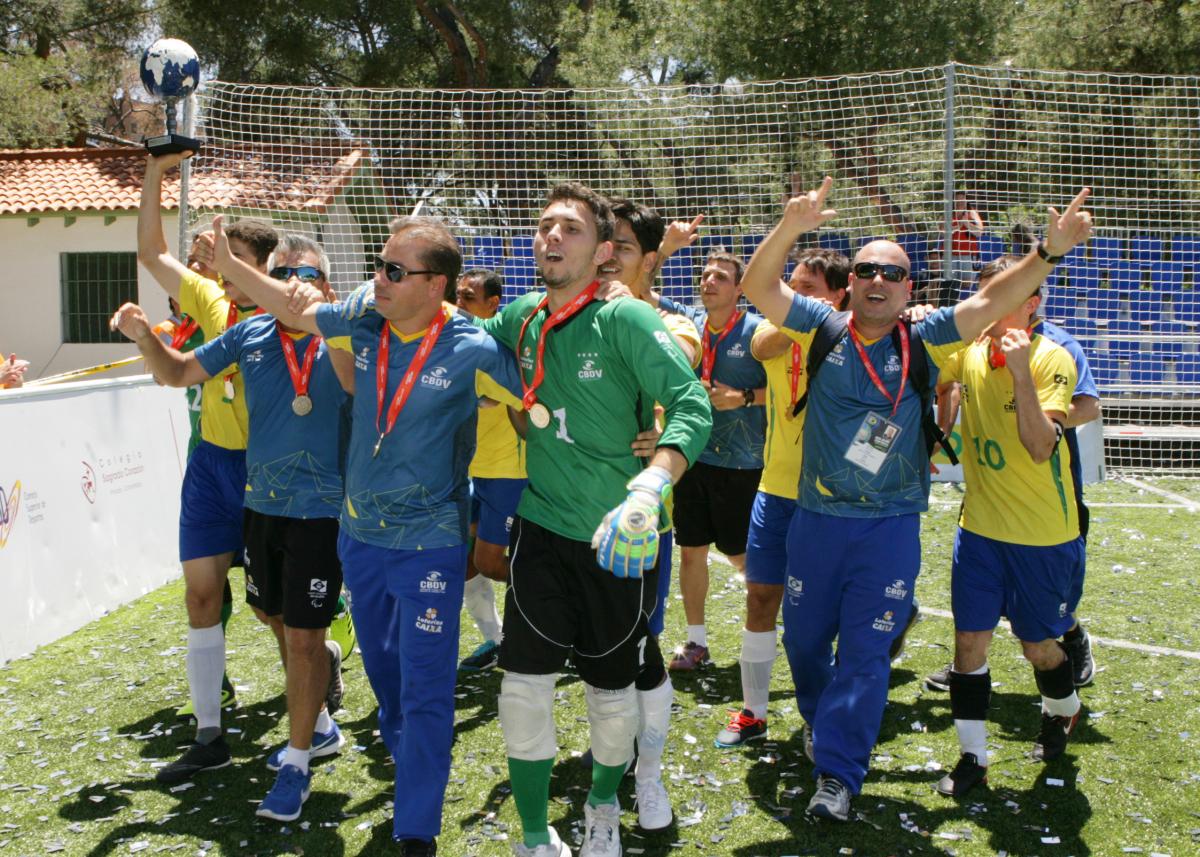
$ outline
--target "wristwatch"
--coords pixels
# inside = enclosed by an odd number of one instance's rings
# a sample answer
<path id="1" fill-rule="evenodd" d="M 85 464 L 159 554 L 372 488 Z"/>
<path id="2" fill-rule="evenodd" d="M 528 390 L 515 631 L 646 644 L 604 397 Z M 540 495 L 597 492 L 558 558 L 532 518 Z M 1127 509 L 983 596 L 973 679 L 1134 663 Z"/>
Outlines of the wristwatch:
<path id="1" fill-rule="evenodd" d="M 756 396 L 754 388 L 747 388 L 742 391 L 745 406 L 750 406 L 754 404 Z"/>
<path id="2" fill-rule="evenodd" d="M 1038 242 L 1036 249 L 1037 255 L 1044 261 L 1050 264 L 1055 265 L 1059 264 L 1063 259 L 1064 255 L 1051 255 L 1047 250 L 1044 242 Z"/>

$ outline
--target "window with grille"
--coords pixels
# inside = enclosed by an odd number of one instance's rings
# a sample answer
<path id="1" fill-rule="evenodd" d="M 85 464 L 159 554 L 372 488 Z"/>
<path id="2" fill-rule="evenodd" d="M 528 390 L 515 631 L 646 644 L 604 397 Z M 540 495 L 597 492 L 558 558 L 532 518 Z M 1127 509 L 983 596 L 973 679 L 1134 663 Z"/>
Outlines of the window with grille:
<path id="1" fill-rule="evenodd" d="M 108 323 L 113 313 L 126 301 L 137 301 L 137 271 L 136 252 L 95 252 L 91 253 L 60 253 L 60 263 L 62 298 L 63 342 L 68 343 L 119 343 L 127 341 L 120 333 L 109 330 Z"/>

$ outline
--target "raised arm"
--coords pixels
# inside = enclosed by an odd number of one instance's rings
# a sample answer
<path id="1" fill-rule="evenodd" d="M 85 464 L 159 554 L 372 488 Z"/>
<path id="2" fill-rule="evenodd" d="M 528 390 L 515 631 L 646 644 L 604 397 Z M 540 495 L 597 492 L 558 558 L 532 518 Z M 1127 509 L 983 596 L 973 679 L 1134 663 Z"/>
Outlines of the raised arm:
<path id="1" fill-rule="evenodd" d="M 183 161 L 191 153 L 181 153 L 161 156 L 148 156 L 140 199 L 137 228 L 138 260 L 168 295 L 178 300 L 180 295 L 180 280 L 187 271 L 186 266 L 173 256 L 169 251 L 164 232 L 161 213 L 162 184 L 164 175 Z"/>
<path id="2" fill-rule="evenodd" d="M 272 278 L 234 256 L 230 250 L 228 239 L 223 228 L 223 216 L 219 215 L 213 219 L 213 246 L 197 245 L 196 254 L 198 259 L 235 284 L 262 309 L 289 327 L 315 334 L 322 335 L 316 320 L 318 304 L 311 304 L 300 312 L 293 311 L 290 306 L 292 291 L 286 283 Z"/>
<path id="3" fill-rule="evenodd" d="M 1013 312 L 1036 291 L 1055 266 L 1045 261 L 1035 250 L 1013 267 L 990 279 L 984 288 L 954 307 L 954 317 L 961 339 L 968 342 L 973 341 L 995 322 Z M 1049 207 L 1049 221 L 1045 238 L 1041 246 L 1048 256 L 1062 256 L 1089 237 L 1092 227 L 1090 213 L 1080 210 L 1091 190 L 1083 187 L 1061 216 L 1053 207 Z"/>
<path id="4" fill-rule="evenodd" d="M 183 354 L 167 346 L 154 334 L 149 321 L 140 307 L 131 303 L 125 303 L 114 315 L 110 321 L 110 329 L 118 330 L 137 345 L 151 374 L 164 385 L 175 387 L 187 387 L 207 381 L 212 377 L 203 369 L 193 352 Z"/>
<path id="5" fill-rule="evenodd" d="M 1045 462 L 1052 456 L 1067 415 L 1059 411 L 1044 411 L 1030 365 L 1030 339 L 1023 329 L 1008 330 L 1000 343 L 1007 365 L 1012 375 L 1019 439 L 1035 463 Z"/>
<path id="6" fill-rule="evenodd" d="M 780 278 L 790 252 L 799 236 L 818 227 L 836 215 L 836 210 L 825 208 L 825 201 L 832 186 L 832 179 L 826 176 L 820 188 L 789 199 L 785 206 L 782 219 L 760 245 L 749 262 L 740 284 L 747 299 L 776 327 L 783 327 L 795 294 Z"/>

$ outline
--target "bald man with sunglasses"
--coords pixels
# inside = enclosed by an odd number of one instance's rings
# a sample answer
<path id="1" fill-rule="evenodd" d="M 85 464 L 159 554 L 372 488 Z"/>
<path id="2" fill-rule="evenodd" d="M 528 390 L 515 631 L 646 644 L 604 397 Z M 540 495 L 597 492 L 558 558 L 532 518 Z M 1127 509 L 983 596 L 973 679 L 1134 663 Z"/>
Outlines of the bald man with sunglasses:
<path id="1" fill-rule="evenodd" d="M 853 258 L 848 316 L 833 317 L 834 309 L 791 292 L 777 276 L 799 235 L 819 227 L 837 214 L 825 204 L 833 182 L 827 176 L 821 187 L 787 201 L 782 219 L 753 256 L 742 281 L 745 294 L 768 319 L 808 352 L 822 328 L 834 341 L 816 376 L 810 366 L 798 507 L 789 530 L 784 606 L 784 646 L 791 666 L 799 710 L 812 731 L 817 788 L 807 808 L 813 816 L 842 821 L 849 818 L 851 797 L 861 790 L 887 698 L 891 646 L 911 612 L 913 589 L 920 564 L 919 515 L 928 508 L 929 454 L 924 435 L 922 411 L 936 383 L 939 369 L 995 322 L 1017 309 L 1040 285 L 1055 263 L 1091 232 L 1091 217 L 1080 209 L 1089 192 L 1083 189 L 1061 216 L 1052 208 L 1045 239 L 1038 249 L 969 298 L 911 325 L 897 321 L 911 295 L 910 263 L 902 247 L 890 241 L 870 241 Z M 924 389 L 914 389 L 910 364 L 924 359 Z"/>

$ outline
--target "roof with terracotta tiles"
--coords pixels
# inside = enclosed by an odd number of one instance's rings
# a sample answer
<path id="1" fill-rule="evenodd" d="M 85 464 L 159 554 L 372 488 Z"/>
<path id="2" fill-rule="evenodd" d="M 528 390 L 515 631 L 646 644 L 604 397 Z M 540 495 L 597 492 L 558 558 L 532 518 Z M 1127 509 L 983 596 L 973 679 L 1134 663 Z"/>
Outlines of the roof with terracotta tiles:
<path id="1" fill-rule="evenodd" d="M 194 208 L 243 208 L 322 213 L 363 163 L 363 150 L 346 146 L 331 146 L 302 150 L 281 148 L 242 150 L 226 148 L 198 159 L 192 170 L 188 204 Z M 86 148 L 0 151 L 0 215 L 93 211 L 135 211 L 139 202 L 146 155 L 144 148 Z M 163 208 L 179 207 L 179 176 L 177 171 L 164 182 Z"/>

